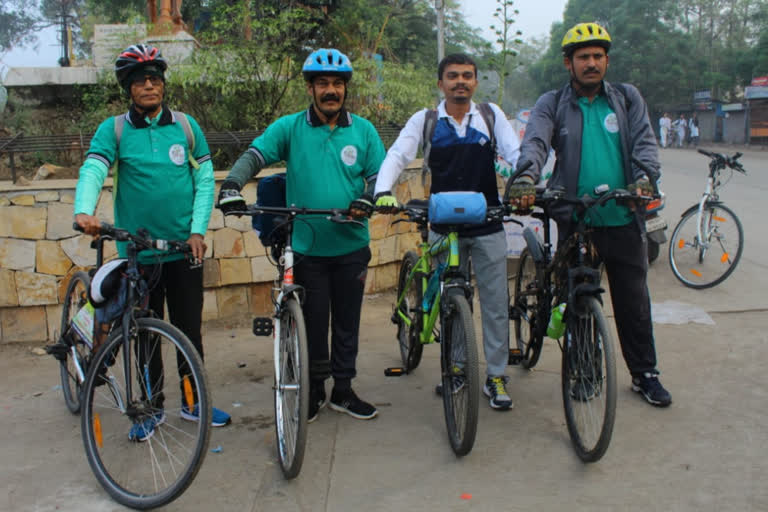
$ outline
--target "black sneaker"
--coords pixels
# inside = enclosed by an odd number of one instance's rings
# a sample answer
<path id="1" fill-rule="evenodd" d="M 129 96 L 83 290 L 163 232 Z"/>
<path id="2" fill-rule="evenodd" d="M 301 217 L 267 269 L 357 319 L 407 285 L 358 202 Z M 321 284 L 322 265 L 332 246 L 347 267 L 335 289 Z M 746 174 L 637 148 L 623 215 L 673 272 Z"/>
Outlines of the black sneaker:
<path id="1" fill-rule="evenodd" d="M 312 383 L 310 386 L 309 400 L 308 421 L 310 423 L 316 420 L 318 415 L 319 410 L 323 408 L 326 404 L 326 398 L 327 398 L 323 382 L 322 381 L 316 384 Z"/>
<path id="2" fill-rule="evenodd" d="M 338 412 L 344 412 L 358 419 L 372 419 L 377 415 L 378 411 L 374 406 L 358 398 L 352 389 L 342 390 L 338 390 L 333 388 L 330 401 L 330 408 Z"/>
<path id="3" fill-rule="evenodd" d="M 663 387 L 658 378 L 658 373 L 647 373 L 632 378 L 632 390 L 641 393 L 647 402 L 655 406 L 662 407 L 666 407 L 670 405 L 672 401 L 670 393 Z"/>

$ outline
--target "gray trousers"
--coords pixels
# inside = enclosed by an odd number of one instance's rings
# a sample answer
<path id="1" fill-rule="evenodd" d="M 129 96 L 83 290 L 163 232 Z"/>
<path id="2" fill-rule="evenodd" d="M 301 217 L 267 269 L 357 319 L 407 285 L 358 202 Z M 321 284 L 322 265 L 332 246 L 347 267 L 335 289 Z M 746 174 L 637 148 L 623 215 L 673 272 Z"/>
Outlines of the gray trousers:
<path id="1" fill-rule="evenodd" d="M 459 241 L 461 269 L 466 272 L 471 257 L 472 266 L 474 271 L 480 302 L 484 353 L 487 365 L 487 373 L 489 377 L 503 376 L 508 362 L 509 325 L 508 307 L 509 303 L 508 291 L 506 254 L 507 250 L 505 233 L 503 230 L 492 234 L 474 237 L 462 237 Z M 443 236 L 430 231 L 429 240 L 433 241 Z M 438 257 L 438 261 L 443 262 L 447 259 L 447 251 Z"/>

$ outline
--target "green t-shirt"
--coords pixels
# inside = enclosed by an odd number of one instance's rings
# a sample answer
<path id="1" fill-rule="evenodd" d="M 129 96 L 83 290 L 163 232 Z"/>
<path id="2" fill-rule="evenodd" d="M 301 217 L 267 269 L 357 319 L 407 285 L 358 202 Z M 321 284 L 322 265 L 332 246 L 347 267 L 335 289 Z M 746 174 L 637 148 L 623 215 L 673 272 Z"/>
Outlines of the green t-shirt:
<path id="1" fill-rule="evenodd" d="M 195 171 L 188 161 L 189 145 L 181 123 L 175 121 L 168 109 L 152 120 L 144 119 L 146 126 L 136 127 L 126 120 L 124 124 L 118 153 L 113 117 L 101 123 L 91 142 L 87 160 L 93 159 L 108 167 L 117 160 L 117 171 L 114 177 L 113 193 L 115 225 L 134 233 L 141 228 L 146 228 L 152 238 L 171 240 L 187 240 L 193 232 L 204 235 L 213 201 L 214 183 L 208 145 L 199 126 L 191 116 L 187 116 L 194 135 L 195 146 L 193 156 L 200 163 L 208 163 Z M 198 215 L 200 226 L 192 226 L 196 196 L 211 197 L 208 205 L 196 204 L 202 210 L 207 209 L 207 213 Z M 90 207 L 84 204 L 83 194 L 78 193 L 75 202 L 75 213 L 89 213 Z M 142 253 L 141 262 L 146 263 L 156 262 L 158 258 Z M 163 255 L 162 262 L 183 258 L 181 254 Z M 125 256 L 125 243 L 117 243 L 120 256 Z"/>
<path id="2" fill-rule="evenodd" d="M 339 122 L 332 131 L 328 125 L 317 123 L 308 110 L 279 118 L 250 144 L 262 155 L 265 165 L 286 161 L 286 204 L 300 207 L 326 209 L 348 207 L 351 201 L 360 197 L 365 192 L 366 178 L 376 174 L 385 156 L 384 146 L 376 130 L 370 122 L 358 116 L 343 112 Z M 361 226 L 354 224 L 340 224 L 332 222 L 325 216 L 303 216 L 294 224 L 293 249 L 298 253 L 316 256 L 338 256 L 359 250 L 369 244 L 367 221 Z"/>
<path id="3" fill-rule="evenodd" d="M 623 170 L 623 161 L 618 124 L 615 112 L 610 107 L 604 95 L 599 95 L 590 103 L 587 97 L 579 97 L 579 105 L 583 115 L 582 147 L 578 187 L 578 197 L 587 194 L 595 198 L 594 188 L 600 185 L 608 185 L 610 190 L 617 188 L 625 188 L 627 184 Z M 605 206 L 591 209 L 585 222 L 592 226 L 623 226 L 631 221 L 631 211 L 626 206 L 617 205 L 615 201 L 609 201 Z"/>

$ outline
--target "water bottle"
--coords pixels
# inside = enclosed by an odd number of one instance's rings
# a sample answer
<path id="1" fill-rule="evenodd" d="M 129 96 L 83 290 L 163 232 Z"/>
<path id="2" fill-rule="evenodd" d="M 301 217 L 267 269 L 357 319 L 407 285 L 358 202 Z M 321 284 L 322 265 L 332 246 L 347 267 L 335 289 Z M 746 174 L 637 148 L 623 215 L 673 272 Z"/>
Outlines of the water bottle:
<path id="1" fill-rule="evenodd" d="M 566 303 L 561 303 L 553 308 L 551 312 L 549 322 L 546 333 L 549 338 L 558 339 L 563 336 L 565 329 L 565 324 L 563 320 L 566 307 Z"/>
<path id="2" fill-rule="evenodd" d="M 437 266 L 437 267 L 429 279 L 423 298 L 422 307 L 424 311 L 428 311 L 431 307 L 439 287 L 439 283 L 440 277 L 446 266 L 443 262 Z"/>

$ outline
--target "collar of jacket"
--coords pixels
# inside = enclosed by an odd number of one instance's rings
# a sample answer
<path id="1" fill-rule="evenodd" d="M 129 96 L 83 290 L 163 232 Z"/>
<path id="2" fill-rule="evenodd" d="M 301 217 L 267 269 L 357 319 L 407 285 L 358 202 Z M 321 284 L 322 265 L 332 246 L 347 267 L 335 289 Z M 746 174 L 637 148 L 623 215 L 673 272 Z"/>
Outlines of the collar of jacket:
<path id="1" fill-rule="evenodd" d="M 579 98 L 582 97 L 573 86 L 573 82 L 572 80 L 567 83 L 566 90 L 570 91 L 570 98 L 577 102 Z M 604 80 L 601 83 L 600 89 L 597 94 L 597 96 L 601 95 L 608 96 L 607 87 L 610 87 L 610 84 Z"/>
<path id="2" fill-rule="evenodd" d="M 134 128 L 146 128 L 151 125 L 146 121 L 145 115 L 137 111 L 133 103 L 129 110 L 128 120 Z M 165 125 L 172 124 L 174 121 L 171 111 L 163 104 L 158 125 L 162 126 Z"/>
<path id="3" fill-rule="evenodd" d="M 322 121 L 313 107 L 313 104 L 310 104 L 306 113 L 306 120 L 308 124 L 313 127 L 319 127 L 325 125 L 326 123 Z M 342 105 L 336 125 L 340 127 L 349 127 L 352 123 L 352 119 L 351 114 L 346 111 L 347 110 Z"/>

